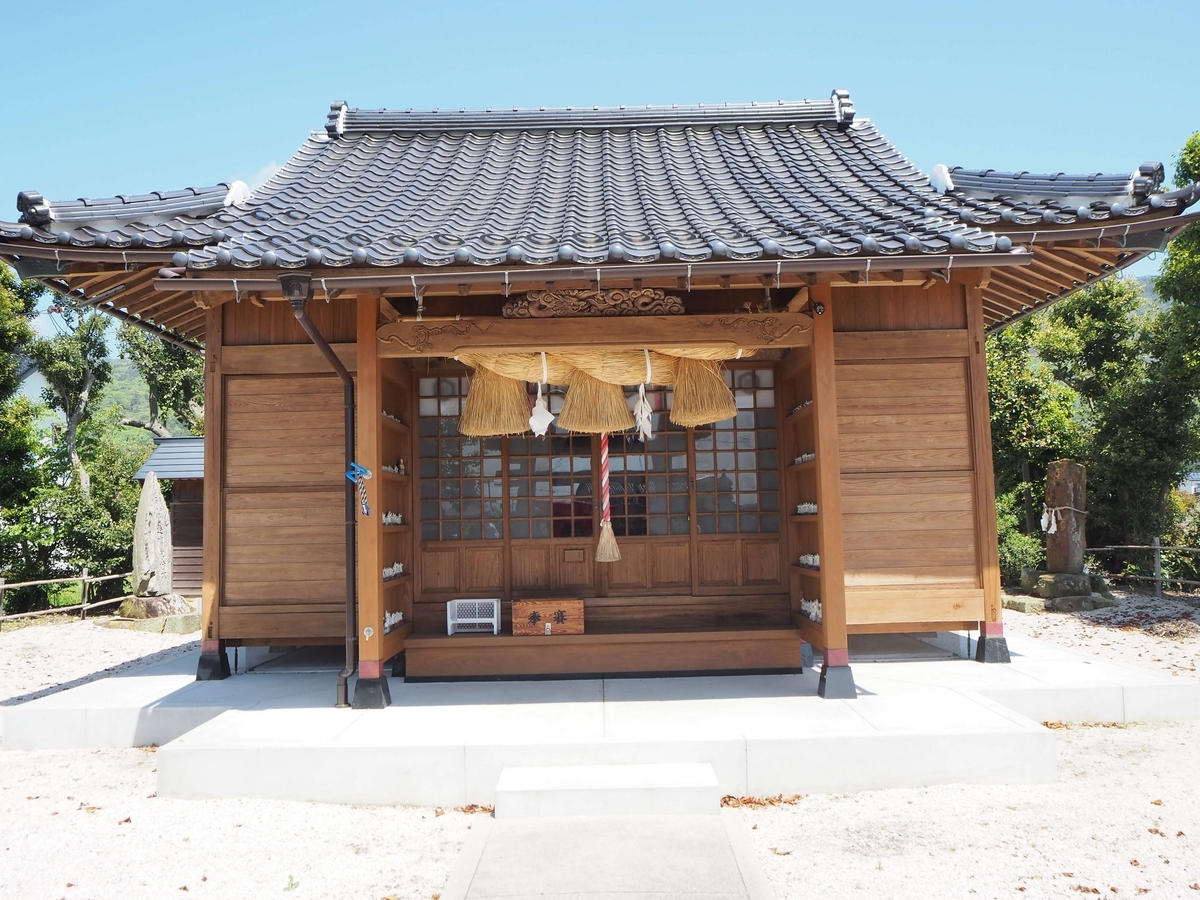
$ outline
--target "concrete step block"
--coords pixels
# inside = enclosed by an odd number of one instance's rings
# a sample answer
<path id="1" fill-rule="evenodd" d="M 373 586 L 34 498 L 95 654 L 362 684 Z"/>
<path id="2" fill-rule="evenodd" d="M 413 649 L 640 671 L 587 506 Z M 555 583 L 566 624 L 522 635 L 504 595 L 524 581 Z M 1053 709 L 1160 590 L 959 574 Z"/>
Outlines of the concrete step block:
<path id="1" fill-rule="evenodd" d="M 495 815 L 497 819 L 554 816 L 660 815 L 719 815 L 721 790 L 712 764 L 679 763 L 675 764 L 654 764 L 504 767 L 495 790 Z"/>

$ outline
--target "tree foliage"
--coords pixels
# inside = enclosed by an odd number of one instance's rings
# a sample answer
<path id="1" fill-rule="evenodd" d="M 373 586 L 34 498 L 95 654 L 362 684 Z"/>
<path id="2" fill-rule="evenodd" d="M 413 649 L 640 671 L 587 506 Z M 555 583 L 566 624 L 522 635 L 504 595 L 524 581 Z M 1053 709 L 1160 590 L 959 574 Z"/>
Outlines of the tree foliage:
<path id="1" fill-rule="evenodd" d="M 19 384 L 18 371 L 29 343 L 34 338 L 31 323 L 40 290 L 29 283 L 21 284 L 7 267 L 0 265 L 0 521 L 5 517 L 5 511 L 21 504 L 38 480 L 33 463 L 37 448 L 36 422 L 37 412 L 35 405 L 17 395 Z"/>
<path id="2" fill-rule="evenodd" d="M 164 420 L 166 413 L 170 413 L 193 434 L 203 433 L 203 416 L 204 376 L 203 359 L 178 346 L 167 343 L 129 325 L 124 325 L 117 334 L 122 356 L 132 361 L 148 387 L 149 417 L 147 422 L 125 419 L 122 424 L 145 428 L 158 436 L 169 437 L 171 433 Z"/>
<path id="3" fill-rule="evenodd" d="M 36 338 L 29 343 L 28 352 L 49 385 L 44 394 L 44 402 L 64 415 L 63 436 L 73 478 L 78 482 L 82 493 L 87 496 L 91 489 L 91 477 L 78 451 L 78 433 L 80 425 L 88 421 L 94 405 L 111 374 L 111 364 L 108 360 L 106 335 L 110 322 L 109 318 L 94 310 L 73 308 L 64 304 L 50 307 L 51 312 L 59 314 L 63 329 L 52 337 Z"/>

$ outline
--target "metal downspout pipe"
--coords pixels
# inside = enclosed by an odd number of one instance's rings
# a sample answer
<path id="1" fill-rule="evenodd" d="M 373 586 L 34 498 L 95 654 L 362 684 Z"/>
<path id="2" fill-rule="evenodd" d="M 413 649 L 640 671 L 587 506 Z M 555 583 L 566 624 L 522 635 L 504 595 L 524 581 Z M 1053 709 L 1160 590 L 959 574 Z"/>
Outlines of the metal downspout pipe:
<path id="1" fill-rule="evenodd" d="M 344 388 L 345 465 L 347 472 L 353 468 L 355 455 L 355 388 L 352 376 L 308 316 L 306 306 L 312 295 L 311 277 L 303 272 L 278 276 L 284 296 L 290 301 L 295 318 L 313 343 L 320 351 L 343 382 Z M 336 707 L 349 708 L 348 679 L 354 674 L 357 667 L 356 546 L 356 506 L 355 483 L 347 478 L 345 492 L 346 612 L 345 665 L 337 677 Z"/>

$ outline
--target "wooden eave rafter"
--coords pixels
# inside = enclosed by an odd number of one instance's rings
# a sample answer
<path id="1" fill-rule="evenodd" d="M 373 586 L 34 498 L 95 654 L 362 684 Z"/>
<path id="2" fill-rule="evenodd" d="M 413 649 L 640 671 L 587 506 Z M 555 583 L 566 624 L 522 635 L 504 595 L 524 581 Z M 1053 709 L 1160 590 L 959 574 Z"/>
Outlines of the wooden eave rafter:
<path id="1" fill-rule="evenodd" d="M 905 286 L 928 283 L 932 271 L 946 272 L 950 255 L 920 254 L 891 257 L 825 257 L 796 260 L 712 260 L 690 264 L 670 262 L 592 266 L 546 267 L 468 267 L 322 270 L 330 293 L 373 291 L 381 297 L 411 298 L 414 280 L 426 296 L 496 293 L 511 294 L 547 287 L 595 287 L 598 273 L 604 287 L 656 286 L 675 290 L 761 287 L 794 288 L 828 283 L 841 287 Z M 1123 268 L 1153 251 L 1149 246 L 1126 246 L 1131 235 L 1159 231 L 1170 237 L 1200 219 L 1200 212 L 1165 210 L 1129 221 L 1088 227 L 1034 226 L 997 230 L 1014 241 L 1014 253 L 953 253 L 953 268 L 989 267 L 996 277 L 984 290 L 984 299 L 992 304 L 985 320 L 991 330 L 1052 302 L 1065 293 Z M 66 286 L 75 299 L 91 300 L 123 284 L 125 289 L 96 306 L 104 309 L 110 302 L 117 315 L 132 315 L 147 327 L 179 332 L 192 340 L 204 340 L 205 317 L 197 299 L 199 291 L 211 292 L 204 305 L 214 305 L 234 299 L 233 278 L 237 277 L 239 295 L 256 294 L 258 300 L 280 298 L 276 270 L 214 270 L 178 278 L 159 278 L 159 267 L 171 265 L 175 250 L 84 248 L 14 242 L 0 245 L 0 257 L 54 259 L 61 272 L 38 279 Z"/>

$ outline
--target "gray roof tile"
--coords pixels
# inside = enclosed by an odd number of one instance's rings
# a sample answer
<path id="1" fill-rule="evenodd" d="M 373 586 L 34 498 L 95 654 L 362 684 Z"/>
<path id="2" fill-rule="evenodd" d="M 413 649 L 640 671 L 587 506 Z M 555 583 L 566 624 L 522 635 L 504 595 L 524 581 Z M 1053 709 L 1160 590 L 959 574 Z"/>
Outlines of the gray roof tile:
<path id="1" fill-rule="evenodd" d="M 19 195 L 20 224 L 0 224 L 0 238 L 82 247 L 177 249 L 175 263 L 195 269 L 329 266 L 474 265 L 682 261 L 912 253 L 985 252 L 1009 247 L 992 229 L 1068 227 L 1141 215 L 1151 208 L 1186 205 L 1196 198 L 1161 193 L 1162 166 L 1148 163 L 1129 175 L 1037 175 L 956 168 L 949 170 L 953 188 L 941 195 L 867 120 L 856 119 L 848 94 L 837 91 L 829 100 L 753 104 L 536 110 L 358 110 L 334 103 L 324 130 L 315 133 L 271 180 L 240 203 L 229 185 L 128 197 L 48 203 L 34 191 Z"/>

